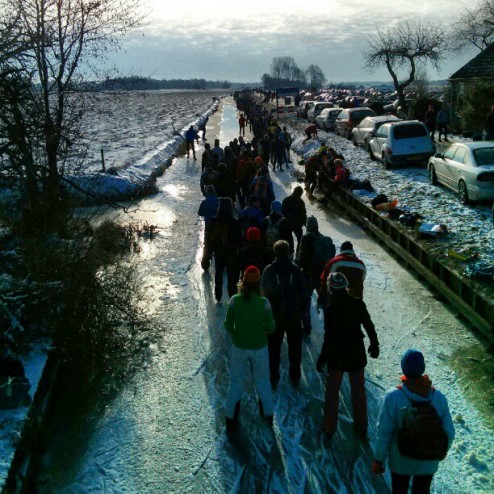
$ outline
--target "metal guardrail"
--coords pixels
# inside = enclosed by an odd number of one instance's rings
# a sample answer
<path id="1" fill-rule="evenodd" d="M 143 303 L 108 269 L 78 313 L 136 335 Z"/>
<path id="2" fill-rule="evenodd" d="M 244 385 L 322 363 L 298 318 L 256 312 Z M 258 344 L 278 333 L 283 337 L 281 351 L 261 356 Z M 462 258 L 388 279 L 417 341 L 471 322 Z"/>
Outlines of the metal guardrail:
<path id="1" fill-rule="evenodd" d="M 453 270 L 416 241 L 411 232 L 405 231 L 397 227 L 395 223 L 362 202 L 347 190 L 337 188 L 333 192 L 331 200 L 346 211 L 360 224 L 369 231 L 428 282 L 486 337 L 490 342 L 494 342 L 494 300 L 481 292 L 479 284 L 463 276 Z"/>

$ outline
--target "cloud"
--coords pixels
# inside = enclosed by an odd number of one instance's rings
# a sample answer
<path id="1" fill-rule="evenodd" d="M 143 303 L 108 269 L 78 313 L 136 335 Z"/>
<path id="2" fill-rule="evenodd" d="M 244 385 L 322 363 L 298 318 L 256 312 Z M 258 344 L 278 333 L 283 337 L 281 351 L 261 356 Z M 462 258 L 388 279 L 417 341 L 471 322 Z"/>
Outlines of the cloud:
<path id="1" fill-rule="evenodd" d="M 396 0 L 331 2 L 316 0 L 307 11 L 300 7 L 301 3 L 292 1 L 271 3 L 271 12 L 253 8 L 237 10 L 237 17 L 226 16 L 219 10 L 198 8 L 197 15 L 189 15 L 179 18 L 177 14 L 167 19 L 155 17 L 143 30 L 144 36 L 135 35 L 124 40 L 125 56 L 117 55 L 114 60 L 121 66 L 137 68 L 142 73 L 164 78 L 180 77 L 185 78 L 201 77 L 209 79 L 228 79 L 232 81 L 255 81 L 260 79 L 263 73 L 268 72 L 273 57 L 286 55 L 294 58 L 302 69 L 314 62 L 321 67 L 328 80 L 389 79 L 389 74 L 384 70 L 371 74 L 363 70 L 363 54 L 370 38 L 376 34 L 378 28 L 385 29 L 404 19 L 417 18 L 424 20 L 437 19 L 439 13 L 451 10 L 451 0 L 422 1 Z M 232 9 L 226 9 L 229 16 Z M 275 6 L 278 10 L 272 13 Z"/>

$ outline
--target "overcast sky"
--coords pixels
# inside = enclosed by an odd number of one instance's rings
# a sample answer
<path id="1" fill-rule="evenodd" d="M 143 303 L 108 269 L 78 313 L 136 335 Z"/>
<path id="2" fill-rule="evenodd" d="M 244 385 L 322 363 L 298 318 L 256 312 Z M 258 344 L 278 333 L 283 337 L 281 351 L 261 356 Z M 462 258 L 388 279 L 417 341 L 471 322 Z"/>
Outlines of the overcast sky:
<path id="1" fill-rule="evenodd" d="M 272 59 L 278 56 L 292 56 L 302 70 L 311 64 L 319 64 L 329 82 L 354 81 L 391 80 L 385 68 L 371 73 L 365 70 L 362 52 L 366 49 L 368 40 L 375 35 L 377 28 L 391 26 L 400 20 L 415 19 L 445 23 L 461 12 L 461 7 L 466 1 L 442 0 L 285 0 L 248 0 L 241 2 L 230 0 L 185 0 L 181 2 L 174 0 L 144 0 L 149 13 L 147 24 L 123 42 L 123 50 L 111 58 L 123 72 L 161 79 L 184 78 L 200 78 L 238 82 L 259 82 L 264 73 L 269 73 Z M 471 52 L 447 59 L 439 73 L 428 69 L 428 79 L 446 79 L 477 53 Z"/>

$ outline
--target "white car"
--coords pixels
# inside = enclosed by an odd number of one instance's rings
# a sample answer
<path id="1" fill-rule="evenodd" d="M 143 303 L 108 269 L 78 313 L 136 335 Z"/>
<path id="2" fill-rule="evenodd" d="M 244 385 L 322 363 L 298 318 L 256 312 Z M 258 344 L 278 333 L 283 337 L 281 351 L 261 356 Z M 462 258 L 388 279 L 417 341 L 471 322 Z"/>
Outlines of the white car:
<path id="1" fill-rule="evenodd" d="M 316 102 L 314 106 L 309 109 L 307 113 L 307 120 L 312 123 L 316 123 L 316 119 L 319 114 L 320 114 L 322 110 L 333 107 L 334 106 L 332 103 L 328 102 Z"/>
<path id="2" fill-rule="evenodd" d="M 471 201 L 494 199 L 494 142 L 488 142 L 480 141 L 474 142 L 454 143 L 443 152 L 435 154 L 429 161 L 428 168 L 429 180 L 431 184 L 440 183 L 450 188 L 458 193 L 460 201 L 465 204 Z"/>
<path id="3" fill-rule="evenodd" d="M 327 108 L 322 110 L 320 114 L 316 118 L 316 122 L 317 126 L 323 129 L 328 130 L 334 130 L 334 123 L 336 119 L 343 109 L 341 108 Z"/>
<path id="4" fill-rule="evenodd" d="M 382 125 L 375 133 L 371 133 L 372 138 L 369 142 L 369 152 L 371 159 L 381 159 L 387 170 L 394 165 L 419 164 L 426 164 L 435 151 L 435 147 L 433 142 L 425 125 L 416 119 L 411 121 L 401 121 L 386 123 Z"/>
<path id="5" fill-rule="evenodd" d="M 367 117 L 359 123 L 356 127 L 352 129 L 352 141 L 355 146 L 362 145 L 368 150 L 371 137 L 370 133 L 375 133 L 381 125 L 385 123 L 390 122 L 400 121 L 400 119 L 393 115 L 381 115 L 383 116 Z"/>

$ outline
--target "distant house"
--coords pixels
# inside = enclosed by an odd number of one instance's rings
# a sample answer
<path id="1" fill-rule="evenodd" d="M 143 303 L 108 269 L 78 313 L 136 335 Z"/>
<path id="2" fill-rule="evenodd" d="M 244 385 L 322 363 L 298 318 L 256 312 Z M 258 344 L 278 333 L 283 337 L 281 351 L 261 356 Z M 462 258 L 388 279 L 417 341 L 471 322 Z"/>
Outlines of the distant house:
<path id="1" fill-rule="evenodd" d="M 481 81 L 491 82 L 494 87 L 494 43 L 493 43 L 457 71 L 448 79 L 451 85 L 451 111 L 453 120 L 462 105 L 463 96 L 468 90 L 469 85 Z"/>

